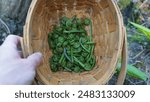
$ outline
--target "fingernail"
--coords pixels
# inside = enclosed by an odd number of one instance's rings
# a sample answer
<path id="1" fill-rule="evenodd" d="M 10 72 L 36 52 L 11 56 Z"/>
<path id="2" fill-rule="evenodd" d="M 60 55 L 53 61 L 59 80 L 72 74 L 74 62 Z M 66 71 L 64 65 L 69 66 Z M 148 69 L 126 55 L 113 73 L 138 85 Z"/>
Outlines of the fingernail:
<path id="1" fill-rule="evenodd" d="M 43 57 L 42 53 L 40 52 L 36 52 L 35 54 L 41 58 Z"/>

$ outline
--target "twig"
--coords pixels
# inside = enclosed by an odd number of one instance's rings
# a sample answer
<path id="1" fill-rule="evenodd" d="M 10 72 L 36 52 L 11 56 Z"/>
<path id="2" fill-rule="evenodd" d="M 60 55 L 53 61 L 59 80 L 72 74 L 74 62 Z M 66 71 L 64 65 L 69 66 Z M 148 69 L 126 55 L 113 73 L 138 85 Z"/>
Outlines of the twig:
<path id="1" fill-rule="evenodd" d="M 143 81 L 139 81 L 134 83 L 137 85 L 140 85 L 138 84 L 145 82 Z"/>
<path id="2" fill-rule="evenodd" d="M 133 85 L 137 85 L 133 82 L 128 78 L 125 79 L 127 80 Z"/>
<path id="3" fill-rule="evenodd" d="M 144 59 L 146 59 L 150 54 L 149 52 L 147 55 L 145 55 Z"/>
<path id="4" fill-rule="evenodd" d="M 5 22 L 0 18 L 0 22 L 6 27 L 8 35 L 9 34 L 11 33 L 9 28 Z"/>
<path id="5" fill-rule="evenodd" d="M 145 49 L 143 50 L 136 55 L 132 58 L 129 59 L 133 59 L 132 60 L 137 58 L 143 53 L 145 53 L 143 52 L 147 50 Z"/>
<path id="6" fill-rule="evenodd" d="M 146 0 L 138 7 L 141 8 L 142 8 L 144 4 L 145 4 L 149 1 L 147 0 Z"/>

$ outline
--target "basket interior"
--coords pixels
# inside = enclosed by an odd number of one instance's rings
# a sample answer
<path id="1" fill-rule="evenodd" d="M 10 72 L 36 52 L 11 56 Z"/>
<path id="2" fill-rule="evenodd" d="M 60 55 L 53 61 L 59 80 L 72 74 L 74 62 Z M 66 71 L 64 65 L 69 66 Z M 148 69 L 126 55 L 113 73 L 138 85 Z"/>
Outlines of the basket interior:
<path id="1" fill-rule="evenodd" d="M 119 23 L 117 14 L 112 0 L 37 0 L 36 5 L 30 8 L 34 9 L 29 22 L 29 34 L 32 40 L 31 45 L 32 48 L 34 52 L 39 51 L 43 52 L 43 63 L 39 67 L 37 71 L 39 77 L 44 84 L 104 84 L 108 81 L 115 71 L 115 68 L 117 61 L 120 49 L 120 39 L 121 41 L 119 30 Z M 59 23 L 59 19 L 66 14 L 67 17 L 71 17 L 75 15 L 78 17 L 87 17 L 92 19 L 93 27 L 93 41 L 97 43 L 96 44 L 94 52 L 96 56 L 96 64 L 93 70 L 91 71 L 80 73 L 60 72 L 52 73 L 49 64 L 49 59 L 52 55 L 51 51 L 49 47 L 47 39 L 48 37 L 48 33 L 52 30 L 52 26 L 57 24 Z"/>

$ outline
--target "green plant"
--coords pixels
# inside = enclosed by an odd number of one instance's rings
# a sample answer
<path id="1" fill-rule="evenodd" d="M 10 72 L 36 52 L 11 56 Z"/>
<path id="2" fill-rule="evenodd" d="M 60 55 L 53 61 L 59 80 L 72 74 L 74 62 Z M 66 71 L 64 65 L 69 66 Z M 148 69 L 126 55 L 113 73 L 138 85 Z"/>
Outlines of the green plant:
<path id="1" fill-rule="evenodd" d="M 133 65 L 129 65 L 128 63 L 127 68 L 127 74 L 132 77 L 140 79 L 146 81 L 148 78 L 148 76 L 143 72 L 134 66 Z M 117 72 L 120 72 L 121 68 L 121 63 L 119 63 L 117 67 Z"/>
<path id="2" fill-rule="evenodd" d="M 131 0 L 119 0 L 118 5 L 119 3 L 120 8 L 123 9 L 127 7 L 131 2 Z"/>
<path id="3" fill-rule="evenodd" d="M 76 72 L 76 73 L 84 71 L 88 71 L 92 70 L 95 65 L 96 61 L 96 59 L 94 55 L 94 51 L 95 43 L 93 42 L 92 35 L 92 21 L 88 18 L 83 18 L 85 19 L 79 18 L 78 18 L 75 16 L 74 15 L 71 19 L 65 16 L 60 19 L 60 24 L 58 27 L 57 25 L 53 27 L 53 29 L 48 35 L 48 42 L 51 49 L 53 53 L 53 55 L 50 59 L 50 63 L 51 69 L 53 72 L 62 71 Z M 90 32 L 89 37 L 86 30 L 85 29 L 86 26 L 90 26 Z"/>
<path id="4" fill-rule="evenodd" d="M 131 24 L 135 27 L 141 32 L 150 40 L 150 29 L 147 28 L 141 25 L 137 24 L 133 22 L 130 22 L 130 24 Z"/>

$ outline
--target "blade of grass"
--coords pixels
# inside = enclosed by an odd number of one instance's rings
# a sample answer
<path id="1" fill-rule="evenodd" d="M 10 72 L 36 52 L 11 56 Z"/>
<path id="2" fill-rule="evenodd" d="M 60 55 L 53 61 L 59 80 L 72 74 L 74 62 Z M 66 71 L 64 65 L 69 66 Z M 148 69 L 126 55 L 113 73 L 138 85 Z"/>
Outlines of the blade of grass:
<path id="1" fill-rule="evenodd" d="M 146 36 L 147 36 L 150 41 L 150 29 L 147 28 L 141 25 L 137 24 L 133 22 L 128 22 L 131 24 L 144 34 Z"/>
<path id="2" fill-rule="evenodd" d="M 147 74 L 143 72 L 139 69 L 134 66 L 128 64 L 127 67 L 127 74 L 132 77 L 140 79 L 146 81 L 148 78 Z M 120 72 L 121 68 L 121 63 L 118 63 L 117 68 L 117 70 L 115 71 Z"/>

